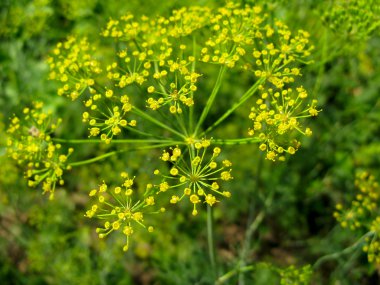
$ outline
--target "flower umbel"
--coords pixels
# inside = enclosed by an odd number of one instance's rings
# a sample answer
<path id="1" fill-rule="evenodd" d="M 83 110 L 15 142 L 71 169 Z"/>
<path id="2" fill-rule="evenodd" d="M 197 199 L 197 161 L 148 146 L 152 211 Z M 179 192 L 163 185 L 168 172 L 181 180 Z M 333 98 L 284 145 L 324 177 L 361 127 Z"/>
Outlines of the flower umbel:
<path id="1" fill-rule="evenodd" d="M 304 118 L 317 116 L 320 111 L 316 109 L 317 100 L 312 100 L 311 105 L 305 101 L 308 95 L 305 89 L 301 86 L 294 89 L 290 88 L 277 90 L 272 88 L 265 89 L 262 87 L 262 91 L 261 98 L 256 100 L 256 106 L 252 107 L 249 117 L 253 122 L 253 126 L 248 133 L 251 136 L 256 136 L 260 139 L 261 143 L 259 147 L 261 151 L 265 151 L 267 159 L 275 161 L 276 159 L 281 160 L 285 159 L 284 153 L 292 155 L 296 152 L 301 143 L 290 136 L 295 130 L 303 135 L 309 136 L 313 133 L 310 128 L 303 128 L 301 122 Z"/>
<path id="2" fill-rule="evenodd" d="M 104 238 L 112 232 L 115 231 L 120 231 L 125 235 L 127 240 L 123 250 L 127 251 L 129 247 L 129 240 L 137 227 L 141 227 L 146 229 L 150 232 L 154 231 L 152 226 L 146 226 L 144 222 L 144 215 L 147 213 L 158 213 L 151 210 L 152 206 L 155 204 L 154 197 L 150 195 L 152 187 L 151 183 L 147 185 L 143 200 L 135 200 L 134 197 L 136 195 L 133 189 L 134 179 L 129 177 L 128 173 L 123 172 L 121 175 L 124 180 L 121 186 L 111 187 L 104 182 L 97 188 L 90 191 L 89 196 L 95 198 L 95 202 L 86 213 L 86 217 L 91 218 L 95 217 L 104 221 L 103 227 L 96 228 L 99 238 Z"/>
<path id="3" fill-rule="evenodd" d="M 221 163 L 216 161 L 221 152 L 220 147 L 214 147 L 211 154 L 211 140 L 203 139 L 189 145 L 184 154 L 181 149 L 177 147 L 173 148 L 168 151 L 164 151 L 160 159 L 171 163 L 171 168 L 168 174 L 164 174 L 157 170 L 154 173 L 161 176 L 164 180 L 157 186 L 158 194 L 170 190 L 174 190 L 178 193 L 170 198 L 170 203 L 174 204 L 184 199 L 184 197 L 188 197 L 189 201 L 193 204 L 193 208 L 192 215 L 198 215 L 197 204 L 203 202 L 212 206 L 218 201 L 215 194 L 226 197 L 230 197 L 231 193 L 220 189 L 222 182 L 233 179 L 231 172 L 232 163 L 228 160 L 223 160 Z"/>
<path id="4" fill-rule="evenodd" d="M 380 264 L 380 242 L 379 238 L 380 232 L 380 216 L 378 204 L 380 197 L 380 187 L 374 176 L 365 171 L 357 174 L 355 182 L 356 187 L 359 189 L 359 193 L 357 193 L 355 198 L 352 202 L 350 208 L 344 208 L 342 204 L 336 204 L 336 212 L 334 212 L 334 216 L 343 228 L 348 228 L 353 231 L 359 232 L 360 234 L 367 233 L 365 236 L 363 251 L 367 253 L 368 261 L 376 264 Z"/>
<path id="5" fill-rule="evenodd" d="M 53 199 L 55 189 L 57 184 L 64 185 L 64 180 L 62 179 L 63 171 L 71 169 L 67 161 L 73 151 L 70 147 L 65 155 L 63 152 L 60 144 L 56 144 L 51 140 L 51 135 L 56 129 L 62 120 L 60 118 L 54 123 L 51 112 L 47 112 L 43 110 L 43 104 L 40 102 L 35 102 L 33 108 L 24 108 L 23 112 L 24 116 L 21 118 L 15 116 L 11 119 L 11 123 L 7 131 L 9 134 L 7 145 L 7 151 L 9 155 L 25 168 L 25 175 L 28 180 L 28 185 L 34 187 L 42 183 L 43 193 L 50 193 L 50 199 Z"/>
<path id="6" fill-rule="evenodd" d="M 113 92 L 112 89 L 107 90 L 105 96 L 98 94 L 95 89 L 89 88 L 92 95 L 85 103 L 85 106 L 90 109 L 82 114 L 82 121 L 88 123 L 90 127 L 89 130 L 89 136 L 100 136 L 101 140 L 107 143 L 110 143 L 113 137 L 121 134 L 123 129 L 129 129 L 137 125 L 137 120 L 128 118 L 129 112 L 133 109 L 128 95 L 123 95 L 119 97 L 113 96 Z M 106 97 L 105 99 L 113 102 L 113 107 L 109 108 L 105 111 L 98 109 L 98 104 L 107 104 L 104 101 L 104 97 Z"/>
<path id="7" fill-rule="evenodd" d="M 62 43 L 58 43 L 56 47 L 53 51 L 51 57 L 48 58 L 48 62 L 50 67 L 50 79 L 59 81 L 62 85 L 58 90 L 58 95 L 65 95 L 75 101 L 88 87 L 95 85 L 94 77 L 101 72 L 100 63 L 94 59 L 91 53 L 94 51 L 94 47 L 90 45 L 86 38 L 79 40 L 72 36 Z"/>

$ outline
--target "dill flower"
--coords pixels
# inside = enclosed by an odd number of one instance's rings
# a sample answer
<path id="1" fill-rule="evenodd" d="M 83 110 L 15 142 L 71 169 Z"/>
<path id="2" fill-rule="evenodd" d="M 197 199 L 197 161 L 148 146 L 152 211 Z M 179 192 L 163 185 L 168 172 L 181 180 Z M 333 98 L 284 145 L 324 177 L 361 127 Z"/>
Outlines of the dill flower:
<path id="1" fill-rule="evenodd" d="M 133 188 L 134 182 L 134 177 L 132 178 L 125 172 L 120 174 L 124 182 L 119 186 L 111 187 L 104 182 L 96 189 L 91 190 L 89 195 L 94 201 L 89 210 L 87 210 L 85 216 L 89 218 L 95 218 L 103 220 L 103 226 L 96 229 L 96 230 L 100 238 L 104 238 L 110 234 L 110 233 L 119 231 L 126 236 L 126 243 L 122 250 L 127 251 L 129 247 L 130 238 L 137 228 L 143 228 L 152 233 L 154 229 L 152 226 L 146 226 L 144 219 L 145 215 L 164 211 L 163 207 L 158 211 L 152 211 L 152 207 L 155 203 L 154 195 L 152 195 L 152 184 L 147 184 L 143 199 L 135 200 L 136 192 Z"/>
<path id="2" fill-rule="evenodd" d="M 283 81 L 287 81 L 292 80 L 293 75 L 298 75 L 283 71 L 287 67 L 293 62 L 298 61 L 303 62 L 309 55 L 313 47 L 309 45 L 309 34 L 301 29 L 294 36 L 285 24 L 278 20 L 271 24 L 267 15 L 260 6 L 248 6 L 240 7 L 239 3 L 228 2 L 226 6 L 218 9 L 210 20 L 210 35 L 205 41 L 204 46 L 201 50 L 201 61 L 209 63 L 224 65 L 229 68 L 241 67 L 245 70 L 249 70 L 257 76 L 266 78 L 279 84 Z"/>
<path id="3" fill-rule="evenodd" d="M 378 209 L 378 205 L 380 197 L 380 187 L 374 176 L 365 171 L 357 174 L 356 176 L 355 185 L 359 190 L 354 199 L 351 203 L 351 207 L 346 208 L 341 204 L 336 204 L 336 211 L 334 212 L 334 216 L 343 228 L 348 228 L 353 231 L 363 234 L 363 232 L 367 232 L 364 241 L 363 251 L 367 253 L 369 263 L 380 264 L 380 243 L 379 239 L 380 229 L 380 217 Z"/>
<path id="4" fill-rule="evenodd" d="M 255 76 L 268 81 L 278 88 L 282 88 L 286 83 L 294 82 L 296 77 L 301 75 L 300 69 L 291 64 L 298 61 L 305 63 L 313 47 L 309 43 L 309 34 L 301 29 L 294 35 L 285 24 L 277 19 L 273 24 L 260 6 L 248 6 L 241 7 L 238 3 L 228 2 L 225 6 L 214 10 L 200 7 L 191 7 L 173 11 L 172 15 L 167 18 L 163 17 L 149 18 L 143 16 L 139 18 L 129 14 L 117 20 L 111 19 L 101 34 L 105 37 L 109 37 L 125 44 L 123 48 L 117 52 L 118 62 L 114 62 L 107 67 L 107 77 L 115 82 L 116 87 L 123 88 L 135 84 L 143 86 L 147 97 L 147 109 L 156 110 L 167 104 L 170 114 L 183 113 L 183 106 L 190 107 L 194 105 L 194 93 L 197 89 L 197 81 L 201 74 L 194 69 L 198 61 L 208 64 L 217 64 L 224 65 L 229 68 L 237 68 L 252 72 Z M 196 38 L 197 45 L 193 45 Z M 202 29 L 202 33 L 197 32 Z"/>
<path id="5" fill-rule="evenodd" d="M 162 69 L 164 72 L 157 70 L 153 77 L 156 79 L 155 83 L 158 89 L 153 86 L 149 86 L 147 92 L 157 96 L 147 98 L 148 109 L 156 110 L 162 106 L 167 105 L 169 106 L 169 112 L 173 114 L 178 113 L 182 113 L 182 106 L 190 107 L 194 105 L 193 92 L 197 90 L 196 82 L 201 75 L 183 68 L 179 64 L 175 67 L 172 66 L 178 64 L 171 61 L 169 63 L 169 73 Z M 191 64 L 191 63 L 183 59 L 180 64 L 185 66 Z M 171 82 L 166 88 L 164 82 L 168 80 Z"/>
<path id="6" fill-rule="evenodd" d="M 342 204 L 337 204 L 336 207 L 337 211 L 334 212 L 334 216 L 341 225 L 341 226 L 345 228 L 347 227 L 352 230 L 355 230 L 365 226 L 369 228 L 368 220 L 370 217 L 370 223 L 372 219 L 371 217 L 377 213 L 377 204 L 380 198 L 380 188 L 378 183 L 373 175 L 371 175 L 367 172 L 361 172 L 356 175 L 355 185 L 359 190 L 351 204 L 351 207 L 347 209 L 344 208 Z"/>
<path id="7" fill-rule="evenodd" d="M 89 109 L 82 114 L 82 121 L 89 124 L 89 136 L 92 137 L 100 136 L 101 140 L 109 144 L 113 137 L 121 134 L 123 129 L 127 130 L 137 125 L 137 121 L 129 116 L 133 106 L 130 101 L 129 96 L 125 94 L 117 97 L 113 95 L 112 89 L 108 89 L 103 96 L 91 88 L 90 91 L 92 94 L 90 98 L 85 102 L 85 106 Z M 102 110 L 97 106 L 110 103 L 106 101 L 111 101 L 113 106 L 105 111 Z"/>
<path id="8" fill-rule="evenodd" d="M 304 135 L 309 136 L 313 133 L 310 128 L 304 128 L 301 123 L 304 118 L 317 116 L 320 111 L 316 109 L 317 100 L 312 100 L 310 105 L 307 100 L 308 94 L 304 88 L 302 86 L 295 88 L 279 89 L 267 88 L 261 87 L 262 91 L 261 98 L 256 100 L 256 104 L 251 110 L 249 117 L 253 122 L 253 126 L 249 129 L 248 134 L 259 138 L 261 142 L 259 148 L 261 151 L 266 152 L 266 158 L 275 161 L 276 159 L 281 160 L 285 159 L 284 154 L 289 153 L 287 154 L 294 155 L 301 144 L 292 138 L 292 133 L 295 131 Z"/>
<path id="9" fill-rule="evenodd" d="M 192 215 L 198 215 L 197 205 L 202 202 L 212 206 L 219 201 L 215 195 L 227 197 L 231 196 L 230 192 L 221 189 L 222 183 L 233 179 L 231 172 L 232 163 L 226 159 L 221 162 L 216 161 L 222 150 L 218 147 L 211 148 L 211 140 L 203 139 L 192 143 L 184 152 L 178 147 L 173 148 L 168 151 L 164 151 L 160 159 L 163 161 L 172 163 L 169 173 L 163 173 L 159 170 L 155 170 L 154 174 L 158 175 L 163 179 L 161 183 L 156 186 L 158 194 L 168 191 L 177 192 L 170 198 L 170 203 L 175 204 L 186 198 L 193 204 L 193 208 Z"/>
<path id="10" fill-rule="evenodd" d="M 65 95 L 75 101 L 88 87 L 95 85 L 94 77 L 101 72 L 100 63 L 93 57 L 92 53 L 96 48 L 90 44 L 86 38 L 79 40 L 71 35 L 65 42 L 61 42 L 57 44 L 51 55 L 48 59 L 48 63 L 50 67 L 50 72 L 49 79 L 60 82 L 61 86 L 58 90 L 58 95 L 61 96 Z"/>
<path id="11" fill-rule="evenodd" d="M 138 18 L 129 13 L 116 20 L 112 19 L 108 22 L 106 28 L 102 31 L 102 36 L 116 39 L 123 42 L 129 42 L 137 38 L 151 46 L 152 45 L 165 43 L 165 38 L 176 39 L 187 36 L 207 25 L 212 16 L 211 9 L 206 7 L 193 6 L 189 7 L 183 7 L 177 10 L 174 10 L 171 16 L 167 18 L 160 16 L 153 18 L 149 18 L 145 16 Z"/>
<path id="12" fill-rule="evenodd" d="M 152 110 L 156 110 L 167 104 L 170 114 L 181 113 L 183 106 L 191 107 L 194 103 L 193 96 L 193 92 L 197 90 L 196 83 L 200 74 L 192 70 L 192 66 L 195 58 L 192 54 L 192 50 L 189 51 L 185 43 L 177 46 L 169 41 L 170 35 L 166 38 L 163 38 L 160 44 L 157 42 L 148 42 L 144 41 L 136 47 L 135 45 L 129 46 L 118 53 L 120 60 L 119 64 L 115 62 L 107 67 L 107 77 L 114 82 L 117 87 L 124 88 L 135 84 L 145 87 L 147 98 L 147 107 Z M 150 30 L 150 33 L 155 33 L 156 26 L 149 26 L 145 28 Z M 168 30 L 167 26 L 161 23 L 163 30 Z M 146 24 L 143 19 L 141 25 Z M 140 35 L 143 40 L 145 35 Z M 139 25 L 136 21 L 135 27 Z"/>
<path id="13" fill-rule="evenodd" d="M 25 168 L 25 176 L 28 180 L 28 185 L 34 187 L 42 183 L 42 187 L 43 193 L 49 193 L 51 199 L 53 199 L 56 185 L 63 185 L 64 181 L 62 177 L 64 171 L 71 168 L 67 161 L 73 151 L 70 147 L 66 153 L 64 153 L 60 144 L 56 144 L 51 140 L 51 135 L 56 129 L 62 120 L 53 121 L 51 112 L 43 111 L 43 103 L 34 101 L 33 108 L 24 108 L 23 113 L 23 117 L 20 118 L 16 116 L 13 117 L 7 131 L 9 135 L 7 143 L 7 152 L 10 157 L 17 161 L 17 163 Z"/>
<path id="14" fill-rule="evenodd" d="M 273 21 L 261 6 L 241 5 L 237 3 L 229 2 L 224 6 L 214 10 L 204 7 L 191 7 L 175 10 L 167 17 L 159 16 L 153 17 L 126 15 L 108 22 L 101 35 L 118 43 L 115 52 L 115 58 L 102 69 L 94 54 L 97 50 L 85 39 L 68 38 L 66 42 L 59 43 L 49 59 L 51 70 L 50 78 L 65 83 L 57 92 L 67 95 L 74 100 L 82 93 L 84 106 L 88 109 L 82 115 L 83 121 L 89 124 L 89 137 L 99 137 L 108 144 L 114 137 L 123 135 L 125 130 L 140 132 L 134 128 L 138 121 L 134 116 L 147 118 L 144 114 L 153 111 L 171 125 L 166 114 L 174 115 L 185 137 L 190 133 L 185 130 L 185 119 L 193 114 L 194 106 L 199 98 L 197 93 L 201 78 L 205 77 L 200 70 L 205 65 L 222 65 L 220 74 L 224 73 L 224 67 L 249 72 L 259 81 L 273 89 L 285 90 L 287 84 L 292 83 L 301 75 L 301 70 L 296 66 L 296 62 L 305 63 L 313 48 L 309 42 L 309 35 L 306 31 L 300 30 L 294 33 L 283 23 L 278 20 Z M 273 160 L 277 158 L 279 152 L 268 147 L 273 145 L 271 136 L 267 134 L 262 143 L 267 145 L 267 158 Z M 300 144 L 295 142 L 285 146 L 281 145 L 278 149 L 293 154 Z M 314 116 L 319 113 L 314 107 L 316 103 L 310 103 L 310 115 Z M 141 98 L 145 103 L 146 110 L 139 109 Z M 312 133 L 309 128 L 301 131 L 308 135 Z M 174 130 L 179 128 L 174 122 Z M 293 106 L 294 111 L 299 107 Z"/>
<path id="15" fill-rule="evenodd" d="M 164 150 L 160 158 L 169 168 L 153 171 L 161 179 L 156 185 L 148 184 L 144 194 L 139 199 L 134 186 L 134 178 L 125 173 L 121 174 L 124 182 L 115 187 L 103 182 L 89 193 L 92 203 L 84 216 L 102 220 L 102 225 L 95 230 L 102 239 L 114 232 L 121 232 L 126 240 L 123 250 L 127 251 L 130 245 L 130 238 L 141 227 L 152 233 L 153 227 L 145 223 L 145 217 L 150 214 L 162 212 L 166 209 L 155 210 L 156 199 L 166 193 L 170 194 L 169 203 L 174 204 L 186 199 L 192 207 L 192 215 L 197 215 L 200 204 L 215 205 L 221 197 L 230 197 L 231 193 L 224 189 L 224 183 L 233 179 L 231 172 L 232 163 L 223 157 L 222 149 L 203 137 L 261 89 L 261 94 L 249 115 L 252 125 L 249 135 L 259 138 L 246 141 L 253 142 L 260 141 L 259 149 L 265 153 L 268 160 L 283 160 L 285 153 L 294 154 L 301 144 L 292 137 L 294 132 L 311 135 L 311 130 L 302 126 L 302 118 L 318 116 L 316 101 L 310 99 L 302 86 L 289 88 L 301 74 L 301 69 L 296 66 L 297 62 L 306 63 L 312 49 L 307 32 L 300 30 L 294 33 L 281 21 L 271 19 L 260 6 L 241 5 L 228 1 L 224 7 L 213 9 L 205 7 L 189 7 L 176 10 L 166 17 L 136 17 L 130 14 L 109 21 L 101 34 L 115 49 L 111 61 L 102 63 L 96 59 L 96 47 L 85 39 L 70 38 L 56 46 L 48 60 L 50 68 L 50 79 L 59 82 L 58 95 L 82 102 L 86 110 L 80 115 L 89 132 L 89 137 L 99 137 L 101 141 L 139 145 L 137 149 L 149 149 L 172 146 Z M 68 157 L 73 150 L 69 149 L 66 155 L 62 153 L 60 144 L 54 144 L 49 134 L 54 131 L 58 124 L 52 122 L 51 114 L 42 112 L 42 106 L 35 105 L 37 111 L 25 110 L 25 124 L 17 117 L 13 118 L 9 131 L 11 138 L 8 143 L 10 156 L 26 166 L 30 186 L 42 185 L 43 191 L 53 193 L 57 183 L 63 185 L 63 171 L 69 169 Z M 203 123 L 214 105 L 226 72 L 232 69 L 242 71 L 251 75 L 256 81 L 218 120 L 202 133 Z M 208 77 L 209 67 L 216 67 L 220 71 L 210 94 L 199 94 L 198 87 L 208 86 L 200 81 Z M 100 160 L 119 151 L 115 151 L 95 158 L 71 164 L 80 165 Z M 283 276 L 296 279 L 305 275 L 291 268 Z M 130 131 L 135 133 L 131 138 L 116 141 L 115 137 L 121 137 Z M 245 138 L 225 142 L 232 144 L 245 140 Z M 206 101 L 205 106 L 193 106 Z M 202 110 L 200 116 L 196 117 L 198 110 Z"/>

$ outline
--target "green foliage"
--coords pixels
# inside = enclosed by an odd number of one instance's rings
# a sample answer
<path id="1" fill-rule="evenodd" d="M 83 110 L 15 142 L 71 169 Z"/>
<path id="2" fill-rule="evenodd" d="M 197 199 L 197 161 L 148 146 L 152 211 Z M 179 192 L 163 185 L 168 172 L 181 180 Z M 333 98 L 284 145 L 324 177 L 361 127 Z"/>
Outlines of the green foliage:
<path id="1" fill-rule="evenodd" d="M 354 43 L 361 41 L 365 41 L 374 33 L 378 30 L 380 24 L 380 20 L 379 16 L 380 6 L 378 2 L 373 0 L 368 1 L 358 0 L 351 0 L 347 1 L 331 1 L 329 9 L 324 10 L 323 20 L 329 28 L 335 32 L 337 36 L 341 37 L 345 40 L 349 40 Z"/>

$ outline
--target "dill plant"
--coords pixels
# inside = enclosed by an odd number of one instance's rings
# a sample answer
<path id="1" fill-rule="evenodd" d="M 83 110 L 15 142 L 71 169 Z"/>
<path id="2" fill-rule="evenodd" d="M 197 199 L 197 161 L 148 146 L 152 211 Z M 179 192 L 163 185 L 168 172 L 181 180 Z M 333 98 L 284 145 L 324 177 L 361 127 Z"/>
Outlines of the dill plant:
<path id="1" fill-rule="evenodd" d="M 52 114 L 36 102 L 33 108 L 25 108 L 21 118 L 14 116 L 9 127 L 8 152 L 24 169 L 31 187 L 39 186 L 53 198 L 56 186 L 64 184 L 63 176 L 65 171 L 75 171 L 75 167 L 97 162 L 130 149 L 160 150 L 162 154 L 155 159 L 162 161 L 161 168 L 155 170 L 150 181 L 141 181 L 146 189 L 142 196 L 134 188 L 135 178 L 124 172 L 122 185 L 115 186 L 104 181 L 95 189 L 88 189 L 93 203 L 84 215 L 89 218 L 98 218 L 104 222 L 97 230 L 101 239 L 113 232 L 120 231 L 127 237 L 124 250 L 128 250 L 131 236 L 141 227 L 152 233 L 153 229 L 145 220 L 155 214 L 163 213 L 169 204 L 188 203 L 192 206 L 192 216 L 207 204 L 211 263 L 215 263 L 212 250 L 211 207 L 234 194 L 230 189 L 233 183 L 233 163 L 222 149 L 224 145 L 252 144 L 257 146 L 268 161 L 285 161 L 287 156 L 295 154 L 301 145 L 298 136 L 311 136 L 312 130 L 304 125 L 304 119 L 318 115 L 317 101 L 309 96 L 307 90 L 296 82 L 302 75 L 301 66 L 308 63 L 313 46 L 309 42 L 309 34 L 304 30 L 292 31 L 280 20 L 274 20 L 259 6 L 241 6 L 229 1 L 224 7 L 213 9 L 197 6 L 175 10 L 170 16 L 138 17 L 128 14 L 118 19 L 111 19 L 101 33 L 102 43 L 114 48 L 112 61 L 107 61 L 96 45 L 87 39 L 71 36 L 56 45 L 48 59 L 50 78 L 58 83 L 57 95 L 68 98 L 67 105 L 72 101 L 82 101 L 85 111 L 78 118 L 88 130 L 88 138 L 61 138 L 51 135 L 57 127 Z M 218 101 L 227 74 L 234 72 L 248 75 L 252 80 L 251 86 L 228 106 L 217 119 L 210 121 L 209 116 L 211 111 L 219 108 Z M 251 107 L 245 118 L 251 126 L 244 137 L 216 137 L 215 133 L 240 107 Z M 82 161 L 71 161 L 72 145 L 79 148 L 89 143 L 114 145 L 117 150 Z M 213 82 L 211 90 L 204 90 L 204 81 Z"/>
<path id="2" fill-rule="evenodd" d="M 358 190 L 354 198 L 351 202 L 351 207 L 344 207 L 340 202 L 336 206 L 336 211 L 334 212 L 334 216 L 340 224 L 342 228 L 348 228 L 352 231 L 361 236 L 356 243 L 347 249 L 349 250 L 355 249 L 361 247 L 363 251 L 367 253 L 368 261 L 374 264 L 380 264 L 380 243 L 379 239 L 380 227 L 380 217 L 377 205 L 380 198 L 380 187 L 374 176 L 367 171 L 361 171 L 356 174 L 355 185 Z"/>

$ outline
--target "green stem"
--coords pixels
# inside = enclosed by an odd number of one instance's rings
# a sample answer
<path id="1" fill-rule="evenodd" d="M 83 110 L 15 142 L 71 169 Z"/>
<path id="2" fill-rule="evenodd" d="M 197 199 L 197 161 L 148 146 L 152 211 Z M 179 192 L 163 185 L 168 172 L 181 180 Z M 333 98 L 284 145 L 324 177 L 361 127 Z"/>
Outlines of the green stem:
<path id="1" fill-rule="evenodd" d="M 184 139 L 185 137 L 184 135 L 171 128 L 153 117 L 149 115 L 145 112 L 134 106 L 133 105 L 133 110 L 136 114 L 145 119 L 166 130 Z"/>
<path id="2" fill-rule="evenodd" d="M 247 257 L 248 251 L 250 247 L 250 242 L 253 235 L 263 220 L 265 216 L 265 212 L 261 211 L 256 217 L 248 229 L 246 233 L 246 237 L 244 241 L 243 247 L 238 264 L 239 269 L 240 268 L 244 268 L 245 266 L 245 261 Z M 239 285 L 243 285 L 245 283 L 244 280 L 244 274 L 242 274 L 244 271 L 239 270 Z"/>
<path id="3" fill-rule="evenodd" d="M 212 141 L 214 143 L 212 144 L 227 145 L 235 145 L 257 143 L 261 141 L 259 138 L 241 138 L 237 139 L 216 139 Z"/>
<path id="4" fill-rule="evenodd" d="M 246 231 L 242 249 L 240 253 L 240 256 L 238 264 L 239 267 L 244 267 L 245 265 L 249 249 L 250 249 L 251 241 L 254 234 L 265 217 L 267 208 L 271 205 L 274 193 L 275 192 L 271 191 L 270 192 L 264 203 L 264 208 L 257 214 L 256 218 L 252 221 L 253 217 L 253 201 L 251 202 L 250 213 L 248 223 L 249 225 Z M 260 158 L 257 170 L 256 179 L 256 189 L 259 189 L 259 183 L 261 175 L 262 167 L 261 166 L 263 159 L 261 155 Z M 239 272 L 239 285 L 244 285 L 244 276 L 243 272 Z"/>
<path id="5" fill-rule="evenodd" d="M 183 114 L 175 114 L 176 119 L 182 131 L 186 136 L 187 138 L 188 136 L 188 134 L 185 124 L 183 117 Z"/>
<path id="6" fill-rule="evenodd" d="M 243 249 L 241 255 L 241 261 L 244 263 L 250 246 L 250 242 L 253 235 L 256 231 L 263 220 L 265 216 L 265 211 L 263 210 L 259 212 L 259 213 L 254 220 L 250 225 L 246 232 L 246 237 L 244 242 Z"/>
<path id="7" fill-rule="evenodd" d="M 241 272 L 246 272 L 251 271 L 256 269 L 254 265 L 249 265 L 251 266 L 247 266 L 236 268 L 226 273 L 220 277 L 216 280 L 215 284 L 220 285 L 218 284 L 222 284 L 228 280 L 235 275 Z"/>
<path id="8" fill-rule="evenodd" d="M 189 108 L 189 133 L 193 133 L 194 123 L 194 108 L 195 107 L 191 106 Z M 194 35 L 193 36 L 193 57 L 196 58 L 196 39 Z M 196 60 L 194 60 L 191 66 L 191 72 L 193 73 L 195 72 Z M 194 91 L 191 91 L 191 97 L 194 101 Z"/>
<path id="9" fill-rule="evenodd" d="M 218 76 L 213 89 L 204 109 L 199 119 L 194 131 L 195 138 L 200 127 L 206 118 L 216 97 L 221 86 L 223 77 L 226 70 L 226 66 L 224 65 L 220 68 Z"/>
<path id="10" fill-rule="evenodd" d="M 113 139 L 109 142 L 112 144 L 112 143 L 117 144 L 131 144 L 135 143 L 137 144 L 148 143 L 146 144 L 153 143 L 167 143 L 178 144 L 182 144 L 185 142 L 179 141 L 169 140 L 149 139 Z M 62 143 L 75 144 L 96 143 L 104 143 L 104 141 L 97 139 L 64 139 L 54 138 L 53 141 Z"/>
<path id="11" fill-rule="evenodd" d="M 172 142 L 169 143 L 165 143 L 159 144 L 149 145 L 133 148 L 129 148 L 125 150 L 115 151 L 110 152 L 93 158 L 86 160 L 75 162 L 69 163 L 69 166 L 75 167 L 78 166 L 89 164 L 103 159 L 113 155 L 127 151 L 138 150 L 150 149 L 159 148 L 170 146 L 174 146 Z M 183 142 L 181 142 L 181 144 L 186 144 Z"/>
<path id="12" fill-rule="evenodd" d="M 208 243 L 209 257 L 212 269 L 215 279 L 217 275 L 216 261 L 215 254 L 215 248 L 213 233 L 213 211 L 211 206 L 209 205 L 207 205 L 207 235 Z"/>
<path id="13" fill-rule="evenodd" d="M 337 259 L 341 256 L 353 252 L 361 246 L 362 246 L 362 242 L 369 236 L 371 236 L 375 233 L 371 231 L 365 234 L 357 241 L 352 245 L 339 252 L 334 253 L 326 255 L 321 257 L 314 263 L 313 268 L 314 270 L 318 268 L 320 265 L 329 260 L 336 259 Z"/>
<path id="14" fill-rule="evenodd" d="M 136 133 L 135 134 L 147 137 L 155 137 L 155 135 L 151 133 L 147 133 L 143 131 L 137 129 L 133 127 L 127 126 L 126 129 L 132 133 Z"/>
<path id="15" fill-rule="evenodd" d="M 260 85 L 264 83 L 265 79 L 264 78 L 260 78 L 257 82 L 246 91 L 239 100 L 238 102 L 237 102 L 229 109 L 212 125 L 205 131 L 202 133 L 201 137 L 203 136 L 212 130 L 227 118 L 239 107 L 249 99 L 257 90 Z"/>
<path id="16" fill-rule="evenodd" d="M 93 158 L 81 161 L 69 163 L 69 167 L 70 166 L 74 167 L 88 164 L 104 159 L 108 157 L 116 154 L 121 152 L 123 151 L 113 151 Z"/>

